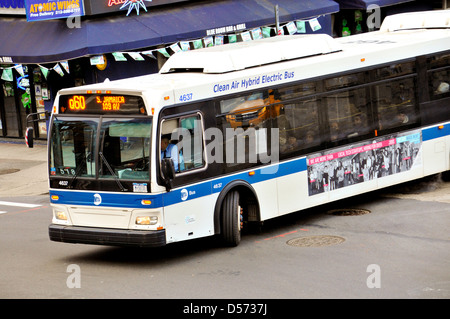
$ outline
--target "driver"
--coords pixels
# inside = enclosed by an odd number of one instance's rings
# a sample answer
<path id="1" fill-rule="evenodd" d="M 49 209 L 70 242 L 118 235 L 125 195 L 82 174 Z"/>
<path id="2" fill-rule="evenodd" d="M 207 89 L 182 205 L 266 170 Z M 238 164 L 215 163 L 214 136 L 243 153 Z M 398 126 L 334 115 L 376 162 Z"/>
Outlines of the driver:
<path id="1" fill-rule="evenodd" d="M 161 159 L 166 158 L 171 158 L 174 164 L 174 167 L 175 171 L 179 171 L 178 149 L 177 145 L 170 143 L 170 135 L 163 135 L 161 138 Z"/>

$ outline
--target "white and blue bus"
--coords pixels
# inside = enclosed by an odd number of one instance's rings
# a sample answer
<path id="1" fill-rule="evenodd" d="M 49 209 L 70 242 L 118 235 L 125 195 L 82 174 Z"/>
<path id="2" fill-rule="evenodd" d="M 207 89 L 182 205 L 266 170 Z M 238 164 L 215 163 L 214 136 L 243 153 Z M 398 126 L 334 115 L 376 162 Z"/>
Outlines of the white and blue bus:
<path id="1" fill-rule="evenodd" d="M 60 90 L 52 114 L 48 141 L 50 198 L 54 215 L 49 230 L 50 239 L 57 242 L 152 247 L 202 237 L 218 235 L 231 247 L 240 243 L 242 227 L 322 204 L 439 173 L 448 174 L 450 165 L 450 10 L 395 15 L 387 18 L 379 31 L 335 39 L 325 35 L 303 35 L 283 36 L 177 53 L 168 60 L 158 74 Z"/>

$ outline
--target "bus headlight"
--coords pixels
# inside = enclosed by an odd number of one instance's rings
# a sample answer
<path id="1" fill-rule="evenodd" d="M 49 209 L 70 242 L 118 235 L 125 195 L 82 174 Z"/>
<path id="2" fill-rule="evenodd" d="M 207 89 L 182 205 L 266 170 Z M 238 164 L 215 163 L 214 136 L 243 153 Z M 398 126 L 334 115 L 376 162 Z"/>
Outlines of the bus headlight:
<path id="1" fill-rule="evenodd" d="M 156 216 L 140 216 L 136 217 L 136 224 L 139 225 L 156 225 L 158 222 L 158 217 Z"/>
<path id="2" fill-rule="evenodd" d="M 55 211 L 55 218 L 59 220 L 67 221 L 67 216 L 66 212 L 62 211 Z"/>

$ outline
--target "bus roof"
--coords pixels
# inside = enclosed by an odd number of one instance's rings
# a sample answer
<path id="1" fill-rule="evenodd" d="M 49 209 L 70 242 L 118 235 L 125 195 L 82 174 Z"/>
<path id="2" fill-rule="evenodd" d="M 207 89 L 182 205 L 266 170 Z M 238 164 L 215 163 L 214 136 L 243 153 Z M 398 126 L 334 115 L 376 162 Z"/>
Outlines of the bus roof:
<path id="1" fill-rule="evenodd" d="M 301 35 L 294 37 L 275 37 L 248 42 L 235 43 L 192 51 L 181 52 L 176 54 L 167 61 L 161 69 L 159 73 L 167 73 L 193 71 L 205 73 L 225 73 L 268 64 L 273 63 L 335 52 L 342 50 L 338 43 L 329 36 L 324 34 L 318 34 L 316 35 Z"/>

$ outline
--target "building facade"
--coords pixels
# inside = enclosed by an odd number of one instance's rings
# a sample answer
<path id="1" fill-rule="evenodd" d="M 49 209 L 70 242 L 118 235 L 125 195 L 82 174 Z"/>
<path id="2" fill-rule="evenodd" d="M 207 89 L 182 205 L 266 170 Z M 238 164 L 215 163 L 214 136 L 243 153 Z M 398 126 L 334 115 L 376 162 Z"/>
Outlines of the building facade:
<path id="1" fill-rule="evenodd" d="M 59 90 L 63 88 L 124 78 L 158 72 L 167 58 L 181 50 L 192 50 L 213 45 L 224 45 L 231 43 L 287 34 L 305 34 L 324 33 L 334 36 L 345 36 L 347 28 L 349 34 L 370 31 L 366 23 L 373 5 L 378 6 L 382 15 L 387 15 L 396 8 L 403 11 L 416 9 L 417 1 L 405 0 L 271 0 L 267 1 L 245 0 L 196 1 L 192 0 L 48 0 L 0 0 L 0 85 L 0 137 L 23 138 L 27 125 L 27 115 L 44 111 L 51 112 L 54 98 Z M 47 123 L 43 120 L 34 123 L 36 138 L 47 139 Z M 439 4 L 433 3 L 434 7 L 440 8 Z"/>

